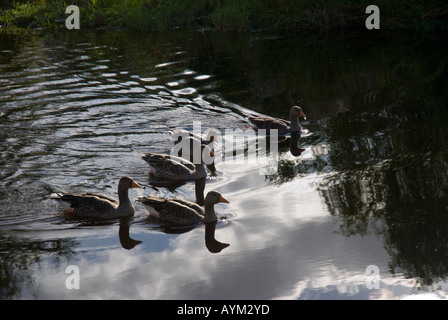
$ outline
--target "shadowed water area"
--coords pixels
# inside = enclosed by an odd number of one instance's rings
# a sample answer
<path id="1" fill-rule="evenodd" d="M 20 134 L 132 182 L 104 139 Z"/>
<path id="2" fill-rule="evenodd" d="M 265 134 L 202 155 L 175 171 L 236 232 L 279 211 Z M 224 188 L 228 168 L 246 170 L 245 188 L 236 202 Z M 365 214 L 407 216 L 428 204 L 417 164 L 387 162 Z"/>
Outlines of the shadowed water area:
<path id="1" fill-rule="evenodd" d="M 281 36 L 262 33 L 173 32 L 152 34 L 92 33 L 82 31 L 36 36 L 0 35 L 0 299 L 335 299 L 446 298 L 448 294 L 448 104 L 448 47 L 445 39 L 434 36 L 399 34 L 351 37 L 340 35 Z M 268 174 L 262 170 L 272 159 L 249 162 L 244 144 L 228 151 L 216 146 L 216 172 L 207 176 L 203 193 L 217 189 L 231 203 L 214 206 L 219 218 L 217 224 L 182 227 L 164 224 L 148 217 L 148 211 L 134 199 L 148 194 L 196 201 L 198 192 L 194 182 L 171 184 L 151 180 L 147 163 L 140 158 L 143 152 L 169 153 L 173 145 L 169 129 L 193 130 L 193 122 L 200 122 L 202 130 L 247 130 L 249 115 L 259 114 L 288 119 L 291 105 L 300 105 L 308 118 L 300 121 L 309 134 L 279 140 L 276 169 Z M 148 187 L 128 191 L 137 212 L 130 219 L 102 221 L 73 218 L 62 213 L 62 206 L 50 199 L 52 192 L 100 192 L 116 198 L 119 177 L 128 176 Z M 67 289 L 68 265 L 79 267 L 80 289 Z M 369 265 L 378 273 L 371 275 Z M 224 157 L 230 151 L 235 157 Z"/>

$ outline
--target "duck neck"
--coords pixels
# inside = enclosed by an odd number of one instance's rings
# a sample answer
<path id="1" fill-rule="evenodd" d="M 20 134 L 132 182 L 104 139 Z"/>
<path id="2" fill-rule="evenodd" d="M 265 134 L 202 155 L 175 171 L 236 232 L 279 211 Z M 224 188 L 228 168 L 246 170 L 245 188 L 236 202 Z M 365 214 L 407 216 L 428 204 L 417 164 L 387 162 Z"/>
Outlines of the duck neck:
<path id="1" fill-rule="evenodd" d="M 300 131 L 302 127 L 301 126 L 299 122 L 299 120 L 298 115 L 296 115 L 291 109 L 290 116 L 290 124 L 291 122 L 290 131 L 293 132 Z"/>
<path id="2" fill-rule="evenodd" d="M 127 188 L 123 186 L 119 185 L 118 189 L 119 207 L 120 207 L 131 204 L 128 196 L 128 188 Z"/>
<path id="3" fill-rule="evenodd" d="M 201 206 L 203 206 L 205 202 L 204 196 L 205 182 L 205 178 L 201 179 L 199 179 L 195 180 L 195 188 L 196 202 Z"/>
<path id="4" fill-rule="evenodd" d="M 203 221 L 205 223 L 216 221 L 217 221 L 217 217 L 215 212 L 214 209 L 214 205 L 206 202 L 204 205 L 204 212 L 205 210 Z"/>
<path id="5" fill-rule="evenodd" d="M 202 174 L 206 174 L 206 171 L 203 163 L 202 162 L 198 164 L 194 164 L 195 166 L 195 172 L 198 173 Z"/>

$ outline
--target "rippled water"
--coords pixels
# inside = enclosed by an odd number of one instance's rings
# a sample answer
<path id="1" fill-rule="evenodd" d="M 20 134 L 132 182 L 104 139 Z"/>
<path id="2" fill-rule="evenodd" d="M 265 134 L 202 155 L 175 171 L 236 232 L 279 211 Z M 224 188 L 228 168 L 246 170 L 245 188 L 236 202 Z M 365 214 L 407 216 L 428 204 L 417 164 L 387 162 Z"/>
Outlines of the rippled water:
<path id="1" fill-rule="evenodd" d="M 345 37 L 290 37 L 259 34 L 186 33 L 178 32 L 154 34 L 67 34 L 34 36 L 0 35 L 0 184 L 0 215 L 1 299 L 129 298 L 134 299 L 326 299 L 447 298 L 448 251 L 447 78 L 447 47 L 445 41 L 437 38 L 349 39 Z M 218 189 L 231 203 L 216 205 L 220 219 L 215 230 L 204 225 L 186 229 L 166 226 L 149 219 L 146 210 L 136 202 L 136 214 L 129 221 L 93 221 L 68 219 L 48 196 L 57 190 L 102 192 L 115 197 L 119 176 L 128 175 L 149 188 L 129 191 L 131 199 L 147 194 L 195 200 L 195 184 L 190 182 L 177 186 L 151 183 L 141 152 L 168 152 L 172 146 L 168 129 L 193 129 L 193 121 L 200 122 L 202 130 L 247 129 L 247 115 L 260 113 L 287 119 L 291 104 L 301 104 L 308 119 L 301 124 L 311 132 L 292 144 L 289 138 L 279 143 L 278 171 L 267 176 L 259 173 L 266 163 L 244 163 L 244 152 L 235 162 L 217 161 L 217 174 L 207 177 L 205 191 Z M 68 265 L 79 266 L 81 289 L 66 289 Z M 379 272 L 379 279 L 368 273 L 368 266 Z"/>

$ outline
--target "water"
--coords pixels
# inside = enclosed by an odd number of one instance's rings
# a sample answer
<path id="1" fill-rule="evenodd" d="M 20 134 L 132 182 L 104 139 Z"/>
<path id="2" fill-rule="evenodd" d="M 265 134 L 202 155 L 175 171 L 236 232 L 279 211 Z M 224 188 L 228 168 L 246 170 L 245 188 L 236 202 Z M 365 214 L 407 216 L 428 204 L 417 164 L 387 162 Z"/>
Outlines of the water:
<path id="1" fill-rule="evenodd" d="M 401 35 L 351 38 L 347 36 L 280 36 L 260 33 L 240 34 L 174 32 L 149 34 L 69 32 L 55 35 L 27 36 L 0 35 L 0 184 L 0 223 L 1 299 L 327 299 L 446 298 L 448 294 L 448 196 L 447 133 L 447 41 L 434 36 Z M 289 139 L 280 142 L 277 172 L 266 176 L 259 173 L 266 163 L 244 163 L 244 153 L 233 163 L 218 161 L 216 174 L 207 177 L 205 191 L 217 189 L 231 202 L 215 206 L 220 219 L 216 226 L 181 228 L 166 226 L 148 218 L 147 211 L 137 202 L 135 216 L 127 221 L 96 221 L 68 219 L 48 196 L 53 192 L 64 190 L 75 192 L 93 191 L 115 196 L 119 176 L 128 175 L 149 188 L 129 191 L 131 199 L 147 194 L 195 200 L 195 185 L 190 182 L 176 186 L 151 184 L 146 163 L 140 158 L 141 152 L 168 152 L 173 144 L 167 129 L 193 129 L 193 120 L 201 123 L 202 130 L 247 129 L 246 115 L 259 113 L 287 119 L 291 105 L 300 104 L 308 118 L 302 125 L 311 132 L 298 141 L 299 153 Z M 67 289 L 68 265 L 79 267 L 80 289 Z M 379 277 L 367 272 L 370 265 Z"/>

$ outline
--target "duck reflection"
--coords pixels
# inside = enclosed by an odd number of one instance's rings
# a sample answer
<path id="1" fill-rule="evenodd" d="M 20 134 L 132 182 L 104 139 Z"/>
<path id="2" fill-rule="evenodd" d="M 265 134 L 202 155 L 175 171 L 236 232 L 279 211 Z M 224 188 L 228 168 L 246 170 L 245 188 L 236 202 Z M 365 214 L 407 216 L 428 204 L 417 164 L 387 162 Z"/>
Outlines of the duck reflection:
<path id="1" fill-rule="evenodd" d="M 117 219 L 108 219 L 107 220 L 95 218 L 85 218 L 77 217 L 66 212 L 63 216 L 64 221 L 61 223 L 69 223 L 71 224 L 76 223 L 76 226 L 83 227 L 91 227 L 110 226 L 116 223 Z M 118 218 L 119 222 L 119 226 L 118 235 L 120 243 L 123 248 L 128 250 L 132 249 L 143 241 L 135 240 L 130 237 L 130 222 L 133 218 L 133 216 Z"/>
<path id="2" fill-rule="evenodd" d="M 217 223 L 218 222 L 208 222 L 210 223 L 205 223 L 205 245 L 208 250 L 212 253 L 218 253 L 229 246 L 230 246 L 230 244 L 219 242 L 221 241 L 216 240 L 215 235 L 215 231 Z"/>
<path id="3" fill-rule="evenodd" d="M 209 252 L 214 253 L 218 253 L 230 246 L 230 244 L 221 242 L 216 239 L 215 235 L 216 227 L 219 222 L 215 221 L 213 222 L 204 223 L 205 229 L 205 234 L 204 238 L 205 242 L 205 246 Z M 197 226 L 188 226 L 188 227 L 169 224 L 161 223 L 151 216 L 147 218 L 147 222 L 153 226 L 150 228 L 168 234 L 181 234 L 189 232 L 192 230 L 197 228 Z"/>
<path id="4" fill-rule="evenodd" d="M 289 138 L 289 150 L 292 156 L 298 157 L 301 156 L 302 152 L 306 150 L 306 149 L 298 147 L 302 136 L 300 133 L 293 133 L 288 136 L 280 136 L 276 137 L 278 145 L 278 150 L 279 152 L 283 152 L 287 150 L 286 147 L 286 142 Z M 260 136 L 259 139 L 261 139 L 265 138 L 266 140 L 265 146 L 267 147 L 266 152 L 271 152 L 270 147 L 271 149 L 271 139 L 273 139 L 269 136 L 268 136 L 261 138 Z"/>
<path id="5" fill-rule="evenodd" d="M 299 147 L 301 137 L 301 133 L 293 133 L 289 136 L 286 136 L 279 139 L 278 152 L 278 157 L 276 161 L 276 169 L 273 173 L 265 175 L 265 179 L 270 182 L 279 185 L 285 183 L 294 179 L 304 170 L 308 170 L 306 165 L 301 161 L 296 160 L 295 158 L 299 158 L 306 149 Z M 266 145 L 270 145 L 270 141 L 268 139 Z M 294 157 L 291 160 L 291 155 Z"/>
<path id="6" fill-rule="evenodd" d="M 132 249 L 139 244 L 143 242 L 139 240 L 135 240 L 130 237 L 130 227 L 129 223 L 132 218 L 133 217 L 126 217 L 120 219 L 119 228 L 119 240 L 121 245 L 124 249 L 128 250 Z"/>
<path id="7" fill-rule="evenodd" d="M 301 139 L 301 134 L 299 133 L 292 133 L 290 137 L 290 141 L 289 148 L 290 152 L 293 156 L 297 157 L 301 156 L 302 152 L 306 150 L 303 148 L 299 148 L 299 143 Z"/>

